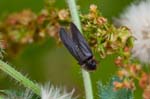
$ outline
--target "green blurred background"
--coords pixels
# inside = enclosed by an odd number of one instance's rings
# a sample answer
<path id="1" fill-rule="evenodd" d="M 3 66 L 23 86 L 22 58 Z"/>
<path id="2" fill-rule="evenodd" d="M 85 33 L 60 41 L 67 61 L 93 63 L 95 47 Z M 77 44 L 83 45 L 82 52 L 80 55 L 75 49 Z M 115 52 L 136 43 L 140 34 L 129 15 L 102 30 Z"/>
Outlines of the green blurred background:
<path id="1" fill-rule="evenodd" d="M 74 59 L 63 46 L 58 46 L 53 38 L 49 38 L 39 43 L 27 45 L 16 57 L 11 57 L 13 58 L 9 60 L 9 63 L 13 65 L 15 68 L 23 73 L 33 80 L 34 80 L 42 84 L 49 82 L 54 85 L 60 87 L 58 86 L 63 86 L 69 91 L 71 91 L 74 87 L 76 90 L 75 92 L 77 96 L 78 96 L 82 99 L 84 94 L 84 89 L 82 81 L 82 76 L 80 71 L 80 67 L 78 66 L 76 61 Z M 110 23 L 111 22 L 113 17 L 117 17 L 123 10 L 124 8 L 130 4 L 133 0 L 77 0 L 78 3 L 82 12 L 85 13 L 87 12 L 90 4 L 96 4 L 104 16 L 109 19 Z M 38 13 L 44 6 L 44 0 L 0 0 L 0 17 L 5 16 L 3 15 L 8 14 L 11 12 L 16 12 L 20 11 L 24 9 L 31 9 L 35 12 Z M 98 99 L 97 84 L 98 81 L 103 81 L 101 82 L 106 83 L 116 71 L 117 68 L 115 66 L 113 60 L 115 56 L 113 55 L 112 55 L 103 60 L 97 60 L 100 62 L 96 71 L 91 73 L 91 77 L 94 91 L 95 99 Z M 0 89 L 8 89 L 12 88 L 16 89 L 18 87 L 16 82 L 8 76 L 6 75 L 2 72 L 0 72 Z M 62 8 L 67 7 L 65 0 L 57 0 L 56 5 L 58 7 Z M 142 97 L 140 89 L 135 91 L 135 99 L 142 99 Z"/>

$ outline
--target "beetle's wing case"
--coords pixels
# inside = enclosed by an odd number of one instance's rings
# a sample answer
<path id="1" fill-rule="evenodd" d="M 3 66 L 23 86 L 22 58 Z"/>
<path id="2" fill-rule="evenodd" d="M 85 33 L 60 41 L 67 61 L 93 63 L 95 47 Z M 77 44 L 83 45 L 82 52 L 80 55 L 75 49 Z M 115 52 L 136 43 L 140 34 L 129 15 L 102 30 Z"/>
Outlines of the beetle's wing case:
<path id="1" fill-rule="evenodd" d="M 77 27 L 76 28 L 75 24 L 71 23 L 70 27 L 72 35 L 72 37 L 73 41 L 77 44 L 81 52 L 83 53 L 84 57 L 88 58 L 87 59 L 93 56 L 92 53 L 92 52 L 89 46 L 82 35 L 81 34 Z"/>
<path id="2" fill-rule="evenodd" d="M 79 47 L 72 39 L 69 35 L 65 30 L 64 28 L 61 28 L 59 34 L 62 41 L 65 46 L 69 51 L 76 59 L 76 61 L 77 59 L 79 63 L 83 63 L 81 62 L 85 61 L 86 58 L 83 54 L 79 48 Z"/>

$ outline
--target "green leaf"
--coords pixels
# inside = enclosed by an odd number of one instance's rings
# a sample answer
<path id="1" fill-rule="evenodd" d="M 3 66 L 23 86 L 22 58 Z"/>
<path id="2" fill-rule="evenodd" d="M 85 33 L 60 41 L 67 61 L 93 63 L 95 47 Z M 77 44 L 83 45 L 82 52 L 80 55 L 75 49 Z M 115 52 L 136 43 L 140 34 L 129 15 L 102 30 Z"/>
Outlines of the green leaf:
<path id="1" fill-rule="evenodd" d="M 10 89 L 11 90 L 0 90 L 0 99 L 39 99 L 37 95 L 33 94 L 30 90 L 26 89 L 27 90 L 20 90 L 22 89 L 18 90 L 14 90 Z"/>

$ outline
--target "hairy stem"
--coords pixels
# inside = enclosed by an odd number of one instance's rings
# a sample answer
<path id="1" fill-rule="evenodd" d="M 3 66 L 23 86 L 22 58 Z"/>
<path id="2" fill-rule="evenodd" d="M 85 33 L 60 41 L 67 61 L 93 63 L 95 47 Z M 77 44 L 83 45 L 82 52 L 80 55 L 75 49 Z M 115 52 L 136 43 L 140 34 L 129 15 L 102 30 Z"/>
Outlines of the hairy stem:
<path id="1" fill-rule="evenodd" d="M 30 80 L 24 76 L 19 72 L 17 71 L 9 65 L 6 63 L 0 60 L 0 69 L 7 74 L 16 80 L 21 84 L 22 84 L 26 87 L 30 89 L 36 94 L 40 96 L 40 87 L 36 84 L 34 83 Z"/>
<path id="2" fill-rule="evenodd" d="M 88 72 L 86 70 L 82 69 L 82 73 L 84 85 L 86 97 L 86 99 L 93 99 L 93 94 L 91 82 L 90 76 Z M 77 7 L 75 1 L 76 0 L 67 0 L 71 14 L 72 19 L 74 23 L 75 25 L 76 23 L 76 25 L 80 31 L 82 34 L 82 32 L 79 16 L 77 11 Z"/>

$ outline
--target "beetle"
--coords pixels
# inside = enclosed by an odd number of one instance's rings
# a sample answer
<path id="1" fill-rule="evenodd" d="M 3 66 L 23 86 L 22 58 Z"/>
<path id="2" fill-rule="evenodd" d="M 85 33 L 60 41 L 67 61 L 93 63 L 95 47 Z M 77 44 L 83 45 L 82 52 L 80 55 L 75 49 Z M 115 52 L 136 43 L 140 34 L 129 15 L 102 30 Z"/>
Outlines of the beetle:
<path id="1" fill-rule="evenodd" d="M 93 54 L 88 44 L 82 35 L 79 30 L 74 23 L 71 23 L 70 26 L 70 33 L 68 33 L 65 29 L 61 27 L 59 33 L 60 38 L 62 42 L 64 45 L 72 55 L 78 62 L 79 65 L 85 69 L 88 70 L 93 71 L 91 70 L 96 70 L 96 61 L 93 57 Z"/>

